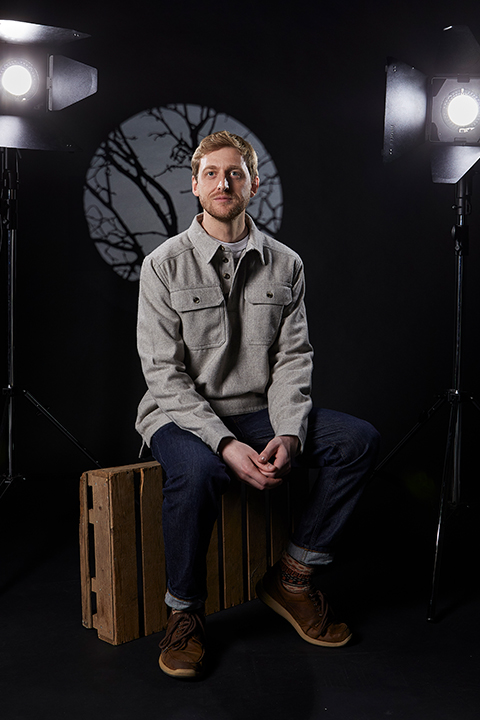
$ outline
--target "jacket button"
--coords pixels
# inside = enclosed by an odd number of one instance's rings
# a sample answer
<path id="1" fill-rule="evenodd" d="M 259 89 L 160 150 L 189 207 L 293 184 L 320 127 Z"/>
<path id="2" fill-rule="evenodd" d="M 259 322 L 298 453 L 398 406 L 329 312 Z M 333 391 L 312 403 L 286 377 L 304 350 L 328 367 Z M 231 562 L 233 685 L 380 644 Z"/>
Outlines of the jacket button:
<path id="1" fill-rule="evenodd" d="M 266 294 L 268 298 L 273 298 L 273 292 L 268 290 Z"/>
<path id="2" fill-rule="evenodd" d="M 194 296 L 196 297 L 193 297 L 193 302 L 196 304 L 200 303 L 200 298 L 198 296 Z"/>

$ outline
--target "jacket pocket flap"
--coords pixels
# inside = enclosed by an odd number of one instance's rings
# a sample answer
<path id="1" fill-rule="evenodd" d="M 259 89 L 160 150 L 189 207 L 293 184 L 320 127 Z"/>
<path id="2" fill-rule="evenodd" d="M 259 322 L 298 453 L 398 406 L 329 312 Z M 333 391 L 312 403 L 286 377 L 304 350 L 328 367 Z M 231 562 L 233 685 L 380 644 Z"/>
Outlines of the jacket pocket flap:
<path id="1" fill-rule="evenodd" d="M 288 305 L 292 300 L 292 291 L 290 287 L 274 283 L 272 283 L 262 287 L 254 286 L 246 287 L 245 294 L 247 301 L 253 304 L 263 304 Z"/>
<path id="2" fill-rule="evenodd" d="M 172 307 L 178 312 L 184 312 L 213 307 L 221 305 L 224 299 L 221 287 L 204 287 L 178 290 L 171 292 L 171 299 Z"/>

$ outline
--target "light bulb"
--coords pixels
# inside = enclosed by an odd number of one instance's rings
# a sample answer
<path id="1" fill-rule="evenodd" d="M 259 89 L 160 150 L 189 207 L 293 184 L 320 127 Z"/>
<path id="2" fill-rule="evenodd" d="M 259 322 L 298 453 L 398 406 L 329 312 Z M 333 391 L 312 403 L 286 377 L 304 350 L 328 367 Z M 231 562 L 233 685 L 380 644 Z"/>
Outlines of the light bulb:
<path id="1" fill-rule="evenodd" d="M 31 73 L 25 66 L 13 64 L 6 68 L 2 75 L 2 86 L 9 93 L 18 97 L 23 96 L 29 93 L 33 84 L 33 78 Z"/>
<path id="2" fill-rule="evenodd" d="M 448 116 L 452 123 L 458 126 L 463 127 L 470 125 L 476 120 L 479 113 L 479 106 L 475 97 L 466 94 L 462 93 L 457 95 L 449 102 L 447 110 Z"/>

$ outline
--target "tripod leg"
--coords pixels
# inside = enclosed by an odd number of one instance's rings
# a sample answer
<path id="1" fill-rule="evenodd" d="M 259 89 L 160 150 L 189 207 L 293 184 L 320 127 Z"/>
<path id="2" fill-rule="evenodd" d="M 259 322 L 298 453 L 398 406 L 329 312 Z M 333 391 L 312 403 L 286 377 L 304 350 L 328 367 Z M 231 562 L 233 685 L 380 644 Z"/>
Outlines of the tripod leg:
<path id="1" fill-rule="evenodd" d="M 97 467 L 101 469 L 102 465 L 96 460 L 90 454 L 68 430 L 44 407 L 27 391 L 23 390 L 24 396 L 56 427 Z"/>
<path id="2" fill-rule="evenodd" d="M 461 455 L 462 420 L 462 402 L 458 400 L 456 412 L 456 418 L 454 442 L 453 469 L 453 473 L 451 493 L 451 502 L 454 509 L 460 501 L 460 495 L 461 489 L 460 485 Z"/>
<path id="3" fill-rule="evenodd" d="M 0 437 L 3 436 L 6 428 L 7 440 L 7 459 L 8 457 L 7 472 L 2 477 L 0 483 L 0 500 L 6 492 L 11 486 L 14 480 L 20 478 L 20 476 L 15 476 L 14 471 L 14 451 L 13 430 L 14 408 L 14 394 L 9 387 L 4 390 L 6 397 L 0 430 Z"/>
<path id="4" fill-rule="evenodd" d="M 434 621 L 436 616 L 436 602 L 438 591 L 440 568 L 442 554 L 449 492 L 455 492 L 454 488 L 458 485 L 459 478 L 457 474 L 459 470 L 460 446 L 461 439 L 460 422 L 460 398 L 456 395 L 451 402 L 450 415 L 443 471 L 436 539 L 432 585 L 427 617 L 428 621 Z"/>
<path id="5" fill-rule="evenodd" d="M 480 404 L 472 397 L 470 397 L 470 400 L 471 402 L 478 411 L 480 412 Z"/>
<path id="6" fill-rule="evenodd" d="M 447 400 L 446 395 L 443 395 L 427 410 L 423 412 L 419 420 L 393 449 L 374 470 L 374 474 L 380 471 L 401 449 L 425 424 Z"/>

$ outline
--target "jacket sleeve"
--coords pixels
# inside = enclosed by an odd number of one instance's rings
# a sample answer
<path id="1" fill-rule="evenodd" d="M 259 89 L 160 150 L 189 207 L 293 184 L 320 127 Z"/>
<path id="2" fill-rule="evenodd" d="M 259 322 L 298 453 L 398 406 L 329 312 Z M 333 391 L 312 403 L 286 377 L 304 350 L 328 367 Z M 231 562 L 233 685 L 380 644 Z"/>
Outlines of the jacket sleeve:
<path id="1" fill-rule="evenodd" d="M 234 437 L 214 411 L 208 401 L 199 394 L 184 364 L 185 350 L 181 332 L 181 323 L 178 313 L 172 308 L 169 291 L 162 279 L 153 259 L 146 257 L 141 270 L 137 330 L 137 344 L 143 372 L 151 398 L 162 413 L 178 426 L 197 435 L 216 453 L 221 440 L 226 437 Z"/>
<path id="2" fill-rule="evenodd" d="M 300 260 L 296 264 L 292 287 L 292 300 L 284 309 L 281 324 L 275 341 L 270 350 L 270 358 L 271 378 L 267 393 L 270 418 L 276 435 L 294 435 L 300 439 L 300 451 L 303 450 L 306 435 L 308 415 L 312 407 L 311 392 L 311 384 L 313 365 L 313 349 L 309 341 L 306 313 L 304 300 L 305 284 L 303 265 Z"/>

